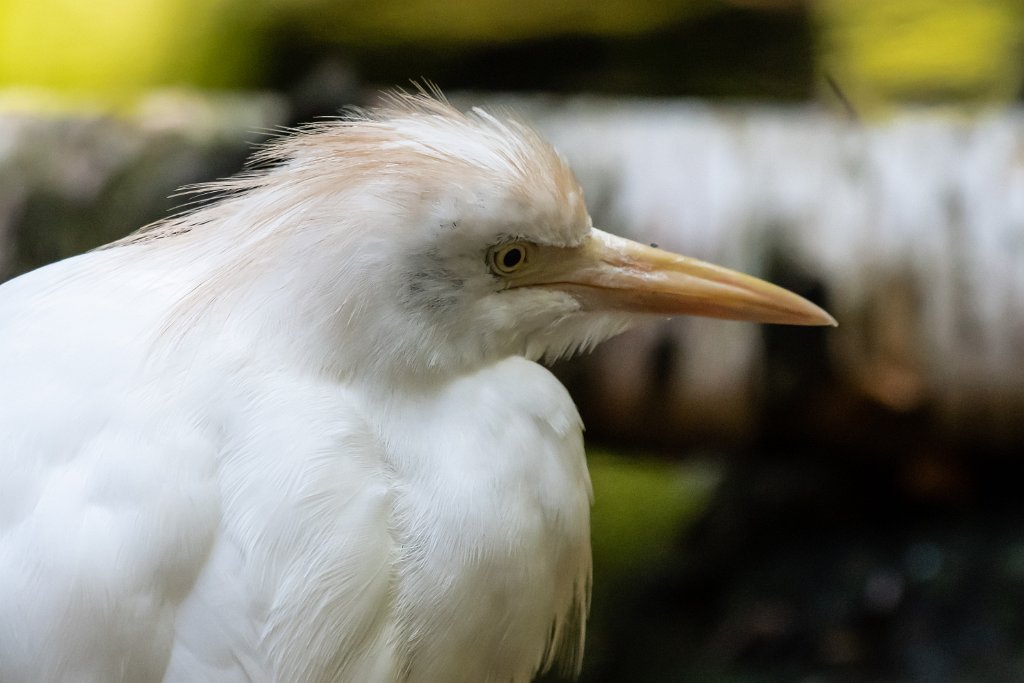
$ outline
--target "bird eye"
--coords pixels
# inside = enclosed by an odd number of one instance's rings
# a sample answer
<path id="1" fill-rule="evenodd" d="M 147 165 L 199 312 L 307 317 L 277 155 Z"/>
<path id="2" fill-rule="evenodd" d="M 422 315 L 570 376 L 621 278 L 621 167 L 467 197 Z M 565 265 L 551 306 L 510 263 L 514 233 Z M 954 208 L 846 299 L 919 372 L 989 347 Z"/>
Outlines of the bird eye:
<path id="1" fill-rule="evenodd" d="M 528 253 L 527 244 L 516 242 L 497 246 L 491 251 L 489 260 L 493 272 L 497 274 L 504 275 L 514 273 L 526 265 L 528 258 Z"/>

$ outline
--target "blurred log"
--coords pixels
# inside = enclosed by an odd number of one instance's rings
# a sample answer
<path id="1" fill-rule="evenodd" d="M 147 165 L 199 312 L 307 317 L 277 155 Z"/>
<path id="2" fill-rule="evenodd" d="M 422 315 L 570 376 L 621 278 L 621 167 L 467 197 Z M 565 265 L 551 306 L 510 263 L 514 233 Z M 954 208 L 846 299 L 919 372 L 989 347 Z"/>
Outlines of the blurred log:
<path id="1" fill-rule="evenodd" d="M 32 110 L 53 111 L 55 102 L 30 100 L 14 102 L 17 111 L 0 113 L 0 281 L 48 262 L 82 252 L 118 238 L 147 223 L 160 218 L 183 201 L 170 197 L 180 186 L 235 173 L 252 150 L 252 143 L 266 138 L 266 133 L 253 133 L 285 122 L 287 103 L 273 96 L 198 95 L 182 91 L 155 91 L 120 117 L 85 112 L 73 114 L 33 114 Z"/>
<path id="2" fill-rule="evenodd" d="M 822 302 L 841 322 L 837 330 L 777 328 L 696 319 L 652 323 L 601 347 L 594 355 L 558 368 L 577 398 L 593 435 L 672 445 L 706 439 L 732 441 L 791 430 L 802 436 L 840 441 L 883 428 L 940 429 L 983 444 L 1010 444 L 1024 436 L 1024 122 L 1020 112 L 994 113 L 971 119 L 945 117 L 924 111 L 865 127 L 808 108 L 716 107 L 693 102 L 490 98 L 490 104 L 510 104 L 551 138 L 576 167 L 598 226 L 770 278 Z M 165 199 L 178 185 L 232 173 L 248 151 L 247 132 L 283 121 L 286 104 L 270 97 L 216 103 L 164 97 L 149 101 L 135 118 L 72 117 L 43 119 L 0 114 L 0 279 L 115 238 L 165 213 L 175 202 Z M 489 98 L 466 97 L 460 103 L 478 103 Z"/>

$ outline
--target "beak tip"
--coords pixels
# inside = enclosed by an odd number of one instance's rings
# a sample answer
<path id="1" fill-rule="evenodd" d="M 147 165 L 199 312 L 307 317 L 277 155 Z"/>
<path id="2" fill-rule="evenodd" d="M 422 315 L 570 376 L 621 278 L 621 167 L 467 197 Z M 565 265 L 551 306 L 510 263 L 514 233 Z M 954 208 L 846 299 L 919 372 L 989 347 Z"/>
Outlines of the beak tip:
<path id="1" fill-rule="evenodd" d="M 815 309 L 808 319 L 805 325 L 816 326 L 838 327 L 838 322 L 834 317 L 822 308 L 815 306 Z"/>
<path id="2" fill-rule="evenodd" d="M 838 322 L 834 317 L 821 307 L 803 298 L 802 300 L 804 311 L 803 319 L 796 324 L 807 326 L 838 327 Z"/>

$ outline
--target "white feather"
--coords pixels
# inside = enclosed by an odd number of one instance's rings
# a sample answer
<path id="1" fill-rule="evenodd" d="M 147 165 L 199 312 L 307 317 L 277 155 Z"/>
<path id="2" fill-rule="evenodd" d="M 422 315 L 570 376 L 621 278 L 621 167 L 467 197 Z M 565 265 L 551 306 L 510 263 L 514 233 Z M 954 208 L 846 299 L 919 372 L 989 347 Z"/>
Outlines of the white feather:
<path id="1" fill-rule="evenodd" d="M 482 114 L 463 115 L 432 99 L 412 96 L 384 112 L 315 127 L 280 141 L 261 156 L 269 168 L 219 184 L 228 196 L 106 248 L 41 269 L 0 287 L 0 609 L 0 679 L 7 683 L 38 681 L 287 681 L 526 682 L 560 657 L 571 671 L 579 666 L 590 583 L 589 488 L 578 415 L 565 390 L 546 370 L 525 359 L 567 354 L 624 329 L 625 317 L 586 318 L 567 294 L 497 291 L 480 254 L 495 238 L 525 235 L 547 245 L 577 245 L 591 227 L 577 185 L 559 157 L 525 127 Z"/>

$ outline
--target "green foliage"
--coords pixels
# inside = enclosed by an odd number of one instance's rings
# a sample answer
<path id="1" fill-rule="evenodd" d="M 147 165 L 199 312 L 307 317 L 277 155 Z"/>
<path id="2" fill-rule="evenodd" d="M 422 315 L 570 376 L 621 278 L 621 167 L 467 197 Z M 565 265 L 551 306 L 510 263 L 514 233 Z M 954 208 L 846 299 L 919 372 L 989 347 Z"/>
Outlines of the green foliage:
<path id="1" fill-rule="evenodd" d="M 607 0 L 600 2 L 589 0 L 464 0 L 460 2 L 439 3 L 435 0 L 385 0 L 370 3 L 340 0 L 313 0 L 297 14 L 316 33 L 330 40 L 358 45 L 427 44 L 466 44 L 530 39 L 556 35 L 632 35 L 695 16 L 721 5 L 718 0 Z"/>
<path id="2" fill-rule="evenodd" d="M 637 457 L 627 457 L 606 452 L 590 453 L 589 460 L 595 495 L 592 517 L 592 531 L 596 571 L 610 581 L 629 576 L 633 571 L 644 571 L 671 558 L 685 529 L 697 519 L 705 509 L 721 477 L 719 469 L 704 461 L 681 464 Z"/>
<path id="3" fill-rule="evenodd" d="M 1005 99 L 1018 93 L 1022 74 L 1021 46 L 1024 41 L 1024 25 L 1020 0 L 821 0 L 814 4 L 819 20 L 819 67 L 837 80 L 856 105 L 870 106 L 890 102 L 985 101 Z"/>
<path id="4" fill-rule="evenodd" d="M 222 87 L 243 86 L 254 81 L 259 68 L 257 33 L 265 18 L 259 2 L 251 4 L 242 0 L 104 0 L 100 2 L 81 2 L 77 0 L 0 0 L 0 85 L 50 89 L 109 102 L 133 96 L 143 89 L 159 86 L 182 85 Z"/>
<path id="5" fill-rule="evenodd" d="M 338 51 L 348 59 L 369 63 L 361 70 L 372 72 L 374 64 L 393 63 L 399 79 L 436 75 L 432 68 L 488 48 L 557 37 L 589 40 L 593 50 L 585 63 L 565 68 L 558 52 L 542 53 L 543 66 L 513 60 L 481 67 L 494 70 L 494 83 L 508 82 L 508 71 L 569 68 L 562 81 L 587 88 L 624 80 L 636 91 L 673 93 L 671 83 L 698 83 L 704 93 L 744 94 L 730 82 L 750 74 L 761 79 L 760 61 L 784 61 L 780 69 L 812 81 L 810 64 L 835 80 L 859 110 L 894 102 L 1003 101 L 1018 94 L 1024 72 L 1024 0 L 775 0 L 732 2 L 721 0 L 463 0 L 455 3 L 430 0 L 102 0 L 0 0 L 0 86 L 40 89 L 103 106 L 131 101 L 142 91 L 160 87 L 264 88 L 298 62 Z M 813 25 L 815 52 L 802 27 Z M 678 33 L 683 25 L 694 27 L 695 34 Z M 624 76 L 625 64 L 642 75 Z M 762 42 L 742 38 L 755 30 Z M 746 92 L 757 92 L 758 84 L 746 84 Z"/>

